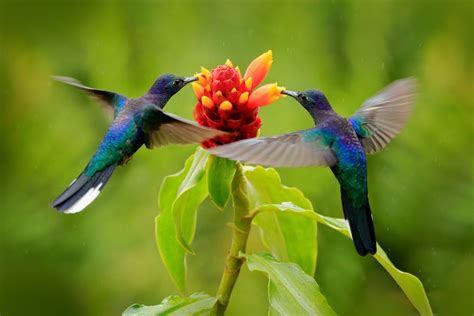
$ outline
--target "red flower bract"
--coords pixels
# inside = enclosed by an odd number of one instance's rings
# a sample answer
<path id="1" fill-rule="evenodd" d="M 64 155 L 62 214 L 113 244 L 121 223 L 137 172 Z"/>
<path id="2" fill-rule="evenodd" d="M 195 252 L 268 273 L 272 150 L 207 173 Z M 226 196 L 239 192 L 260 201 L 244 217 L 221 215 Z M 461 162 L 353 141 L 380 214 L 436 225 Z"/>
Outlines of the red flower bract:
<path id="1" fill-rule="evenodd" d="M 226 65 L 221 65 L 211 71 L 211 75 L 212 81 L 211 87 L 212 91 L 220 91 L 223 93 L 228 94 L 232 89 L 240 84 L 241 77 L 239 73 L 233 68 Z"/>
<path id="2" fill-rule="evenodd" d="M 198 101 L 194 110 L 194 118 L 201 125 L 229 132 L 230 134 L 205 141 L 201 146 L 208 148 L 256 136 L 261 125 L 261 120 L 258 116 L 259 107 L 269 104 L 281 97 L 282 88 L 274 84 L 268 84 L 254 90 L 264 79 L 272 64 L 272 52 L 268 51 L 251 62 L 243 78 L 238 67 L 234 67 L 229 60 L 224 64 L 217 67 L 210 72 L 204 68 L 198 76 L 199 80 L 192 85 Z"/>

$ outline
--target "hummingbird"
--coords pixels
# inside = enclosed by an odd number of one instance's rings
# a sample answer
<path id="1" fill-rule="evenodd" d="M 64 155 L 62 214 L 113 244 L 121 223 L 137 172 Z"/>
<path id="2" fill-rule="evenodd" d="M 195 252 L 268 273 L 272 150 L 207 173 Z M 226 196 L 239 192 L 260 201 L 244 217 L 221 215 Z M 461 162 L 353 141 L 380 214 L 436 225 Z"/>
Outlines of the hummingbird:
<path id="1" fill-rule="evenodd" d="M 351 234 L 356 250 L 362 256 L 376 253 L 376 236 L 368 196 L 366 155 L 380 152 L 397 135 L 406 123 L 414 103 L 416 88 L 416 79 L 406 78 L 394 82 L 376 95 L 364 102 L 358 111 L 349 118 L 342 117 L 333 110 L 327 98 L 321 91 L 315 90 L 298 91 L 285 90 L 281 93 L 293 97 L 309 112 L 315 123 L 314 128 L 271 137 L 248 139 L 212 148 L 208 150 L 212 154 L 231 159 L 256 164 L 279 167 L 326 166 L 330 168 L 339 183 L 343 211 L 348 229 Z"/>
<path id="2" fill-rule="evenodd" d="M 189 83 L 195 81 L 198 77 L 181 77 L 170 74 L 165 74 L 158 77 L 150 89 L 142 96 L 138 98 L 129 98 L 114 92 L 87 87 L 73 78 L 56 76 L 52 78 L 56 80 L 76 87 L 86 92 L 100 103 L 109 112 L 113 114 L 113 121 L 102 140 L 95 153 L 83 171 L 69 186 L 64 192 L 51 203 L 51 207 L 65 213 L 76 213 L 81 211 L 89 205 L 101 192 L 117 166 L 126 164 L 143 144 L 149 149 L 170 144 L 182 144 L 199 143 L 203 141 L 227 133 L 213 129 L 203 127 L 191 121 L 163 111 L 163 108 L 172 96 Z"/>

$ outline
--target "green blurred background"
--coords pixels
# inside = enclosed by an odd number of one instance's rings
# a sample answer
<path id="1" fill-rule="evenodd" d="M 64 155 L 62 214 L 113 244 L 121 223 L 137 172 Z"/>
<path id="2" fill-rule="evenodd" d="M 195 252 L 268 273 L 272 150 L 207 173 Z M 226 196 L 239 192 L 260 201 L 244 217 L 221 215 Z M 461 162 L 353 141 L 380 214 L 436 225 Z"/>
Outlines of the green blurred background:
<path id="1" fill-rule="evenodd" d="M 317 88 L 324 90 L 338 112 L 348 116 L 365 100 L 394 79 L 409 76 L 418 76 L 420 93 L 414 113 L 404 131 L 386 150 L 368 159 L 369 191 L 379 240 L 396 266 L 422 279 L 436 315 L 473 315 L 474 276 L 473 59 L 473 1 L 293 1 L 201 2 L 140 2 L 4 1 L 0 5 L 1 184 L 0 199 L 0 315 L 118 315 L 131 303 L 155 304 L 177 291 L 162 264 L 154 242 L 154 218 L 159 211 L 156 200 L 163 177 L 179 170 L 195 146 L 169 147 L 154 151 L 140 150 L 126 167 L 118 170 L 101 197 L 83 213 L 65 216 L 47 207 L 50 201 L 60 193 L 87 163 L 110 122 L 97 106 L 78 90 L 50 81 L 50 74 L 74 76 L 90 85 L 136 97 L 145 92 L 161 72 L 191 75 L 202 65 L 212 68 L 229 58 L 243 70 L 254 57 L 272 48 L 275 62 L 266 82 L 276 81 L 292 89 Z M 369 257 L 359 257 L 348 240 L 325 227 L 319 230 L 320 251 L 316 278 L 331 305 L 340 315 L 413 315 L 417 313 L 387 273 Z M 220 213 L 208 202 L 201 207 L 195 244 L 198 255 L 189 259 L 189 290 L 215 293 L 229 242 L 230 229 L 225 225 L 231 212 Z M 284 184 L 301 188 L 320 213 L 338 217 L 342 215 L 337 183 L 327 168 L 280 169 Z M 266 278 L 243 270 L 229 308 L 229 315 L 266 315 Z M 311 118 L 288 97 L 262 109 L 262 136 L 311 127 Z M 167 104 L 167 110 L 191 118 L 195 99 L 188 87 Z M 250 250 L 262 249 L 256 232 L 250 240 Z"/>

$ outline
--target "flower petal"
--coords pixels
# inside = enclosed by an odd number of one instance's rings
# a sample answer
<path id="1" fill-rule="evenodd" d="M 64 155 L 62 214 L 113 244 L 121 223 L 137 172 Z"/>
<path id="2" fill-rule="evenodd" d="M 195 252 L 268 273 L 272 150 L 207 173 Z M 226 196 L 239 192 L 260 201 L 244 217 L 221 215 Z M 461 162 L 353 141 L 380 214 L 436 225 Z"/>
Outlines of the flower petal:
<path id="1" fill-rule="evenodd" d="M 264 79 L 269 71 L 272 64 L 272 52 L 270 49 L 269 51 L 261 55 L 252 61 L 249 65 L 244 76 L 244 80 L 247 80 L 248 78 L 252 78 L 252 89 L 259 85 Z"/>
<path id="2" fill-rule="evenodd" d="M 204 74 L 202 74 L 202 73 L 197 76 L 198 78 L 198 79 L 197 83 L 203 86 L 207 85 L 208 83 L 208 79 L 205 74 L 204 76 Z"/>
<path id="3" fill-rule="evenodd" d="M 202 74 L 207 78 L 209 78 L 211 74 L 209 70 L 202 66 L 201 67 L 201 74 Z"/>
<path id="4" fill-rule="evenodd" d="M 245 86 L 249 91 L 253 90 L 254 86 L 253 85 L 253 79 L 254 78 L 250 77 L 246 79 L 245 82 Z"/>
<path id="5" fill-rule="evenodd" d="M 249 109 L 255 109 L 255 108 L 267 105 L 273 102 L 282 97 L 281 91 L 285 88 L 280 87 L 275 83 L 271 84 L 267 84 L 257 89 L 250 94 L 249 99 L 247 105 Z"/>
<path id="6" fill-rule="evenodd" d="M 227 101 L 223 101 L 219 106 L 220 109 L 226 111 L 232 110 L 233 106 L 230 102 L 226 100 Z"/>
<path id="7" fill-rule="evenodd" d="M 249 92 L 245 92 L 241 94 L 238 101 L 239 104 L 244 104 L 248 101 L 249 97 Z"/>
<path id="8" fill-rule="evenodd" d="M 236 65 L 235 69 L 239 74 L 240 76 L 241 74 L 241 72 L 239 67 L 237 66 Z"/>
<path id="9" fill-rule="evenodd" d="M 195 94 L 198 99 L 202 99 L 201 98 L 204 94 L 204 87 L 198 83 L 196 82 L 191 83 L 193 90 Z"/>
<path id="10" fill-rule="evenodd" d="M 208 96 L 204 96 L 201 98 L 201 102 L 203 106 L 209 109 L 212 109 L 214 107 L 214 103 L 211 98 L 207 97 Z"/>
<path id="11" fill-rule="evenodd" d="M 217 92 L 213 93 L 212 99 L 215 104 L 219 104 L 223 102 L 225 99 L 225 97 L 224 97 L 222 92 L 219 89 Z"/>

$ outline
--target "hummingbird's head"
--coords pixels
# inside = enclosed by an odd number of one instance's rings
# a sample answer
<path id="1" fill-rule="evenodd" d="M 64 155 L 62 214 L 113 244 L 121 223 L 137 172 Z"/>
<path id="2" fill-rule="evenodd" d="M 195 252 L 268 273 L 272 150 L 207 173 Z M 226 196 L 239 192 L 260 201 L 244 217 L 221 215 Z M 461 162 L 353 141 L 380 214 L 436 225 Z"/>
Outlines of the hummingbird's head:
<path id="1" fill-rule="evenodd" d="M 170 98 L 185 86 L 189 83 L 197 80 L 197 77 L 181 77 L 171 74 L 164 74 L 157 78 L 157 79 L 149 91 L 150 94 L 161 95 Z"/>
<path id="2" fill-rule="evenodd" d="M 283 89 L 282 94 L 288 95 L 292 97 L 298 101 L 306 110 L 312 114 L 318 111 L 323 111 L 332 110 L 332 109 L 325 95 L 320 91 L 311 89 L 313 90 L 298 91 L 284 90 Z"/>

